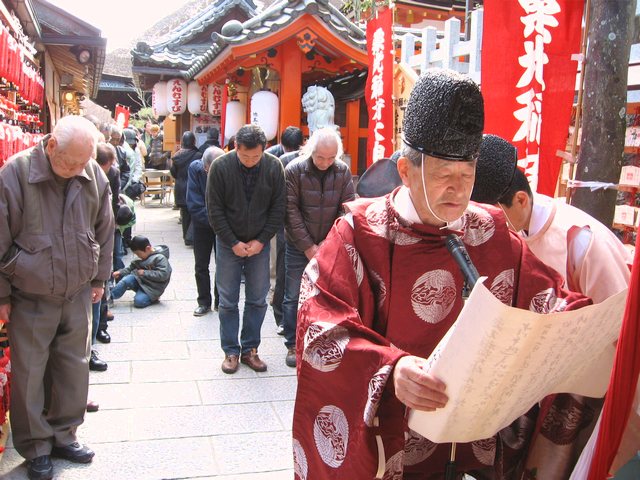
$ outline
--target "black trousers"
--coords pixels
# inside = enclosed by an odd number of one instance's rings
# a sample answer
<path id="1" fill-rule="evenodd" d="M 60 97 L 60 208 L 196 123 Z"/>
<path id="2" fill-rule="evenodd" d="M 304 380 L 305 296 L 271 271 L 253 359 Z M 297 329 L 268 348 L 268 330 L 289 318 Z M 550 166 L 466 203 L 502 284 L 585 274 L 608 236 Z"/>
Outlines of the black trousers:
<path id="1" fill-rule="evenodd" d="M 212 307 L 210 266 L 212 250 L 215 253 L 215 241 L 216 237 L 212 228 L 208 225 L 193 222 L 193 247 L 195 263 L 195 277 L 198 294 L 198 304 L 207 307 Z M 218 292 L 214 282 L 214 306 L 218 307 Z"/>
<path id="2" fill-rule="evenodd" d="M 186 206 L 180 206 L 180 213 L 181 223 L 183 235 L 183 239 L 187 244 L 193 240 L 190 236 L 191 216 Z"/>

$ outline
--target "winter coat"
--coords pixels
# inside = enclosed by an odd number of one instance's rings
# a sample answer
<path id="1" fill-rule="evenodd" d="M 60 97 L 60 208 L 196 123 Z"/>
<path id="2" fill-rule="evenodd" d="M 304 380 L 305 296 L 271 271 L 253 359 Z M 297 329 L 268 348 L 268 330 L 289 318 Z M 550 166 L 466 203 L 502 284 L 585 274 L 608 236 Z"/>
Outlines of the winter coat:
<path id="1" fill-rule="evenodd" d="M 173 157 L 170 171 L 175 180 L 175 202 L 178 207 L 187 207 L 186 196 L 187 190 L 188 170 L 191 163 L 203 156 L 197 149 L 180 149 Z"/>
<path id="2" fill-rule="evenodd" d="M 324 240 L 335 220 L 342 212 L 342 204 L 355 198 L 355 191 L 351 173 L 349 168 L 344 162 L 337 160 L 328 168 L 324 174 L 314 166 L 311 157 L 303 157 L 288 164 L 285 170 L 287 197 L 285 228 L 286 239 L 302 252 Z"/>

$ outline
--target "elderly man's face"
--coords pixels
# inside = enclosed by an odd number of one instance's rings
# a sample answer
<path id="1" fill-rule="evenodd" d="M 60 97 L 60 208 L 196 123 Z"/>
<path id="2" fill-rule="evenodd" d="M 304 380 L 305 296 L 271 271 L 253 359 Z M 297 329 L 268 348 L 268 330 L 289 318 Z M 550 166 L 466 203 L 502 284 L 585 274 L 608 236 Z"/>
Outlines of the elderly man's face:
<path id="1" fill-rule="evenodd" d="M 326 140 L 318 143 L 312 155 L 312 160 L 317 169 L 322 171 L 327 170 L 335 162 L 338 149 L 337 143 L 333 140 Z"/>
<path id="2" fill-rule="evenodd" d="M 56 137 L 51 137 L 48 142 L 46 149 L 53 172 L 60 177 L 65 178 L 71 178 L 75 176 L 80 175 L 91 158 L 95 157 L 95 146 L 90 142 L 83 138 L 79 138 L 71 142 L 63 148 L 57 143 Z"/>
<path id="3" fill-rule="evenodd" d="M 259 145 L 253 148 L 248 148 L 242 145 L 238 145 L 236 149 L 237 156 L 242 164 L 243 165 L 248 168 L 252 168 L 258 164 L 262 157 L 264 149 L 261 145 Z"/>
<path id="4" fill-rule="evenodd" d="M 112 132 L 110 136 L 109 143 L 110 143 L 114 146 L 119 146 L 121 142 L 122 135 L 117 132 Z"/>
<path id="5" fill-rule="evenodd" d="M 402 157 L 398 161 L 398 170 L 404 183 L 410 190 L 412 200 L 417 212 L 423 223 L 438 226 L 443 226 L 441 219 L 450 222 L 457 220 L 467 208 L 474 183 L 476 162 L 463 162 L 442 160 L 433 157 L 423 156 L 423 167 L 413 165 L 407 158 Z M 421 168 L 424 168 L 424 181 L 429 204 L 435 216 L 431 212 L 427 206 L 422 180 Z"/>

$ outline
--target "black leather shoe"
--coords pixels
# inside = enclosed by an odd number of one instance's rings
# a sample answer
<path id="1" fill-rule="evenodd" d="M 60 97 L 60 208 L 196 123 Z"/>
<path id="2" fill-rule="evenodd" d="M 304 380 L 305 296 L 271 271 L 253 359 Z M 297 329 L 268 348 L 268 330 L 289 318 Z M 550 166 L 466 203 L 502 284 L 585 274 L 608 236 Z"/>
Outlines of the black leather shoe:
<path id="1" fill-rule="evenodd" d="M 53 465 L 49 455 L 44 455 L 35 458 L 27 462 L 27 468 L 28 478 L 31 480 L 51 480 L 53 477 Z"/>
<path id="2" fill-rule="evenodd" d="M 107 363 L 99 359 L 96 351 L 92 349 L 91 353 L 89 365 L 89 369 L 92 371 L 106 371 L 108 367 Z"/>
<path id="3" fill-rule="evenodd" d="M 206 315 L 207 313 L 211 311 L 210 307 L 204 306 L 205 305 L 200 305 L 194 310 L 193 315 L 197 317 L 198 317 Z"/>
<path id="4" fill-rule="evenodd" d="M 80 445 L 77 441 L 64 447 L 53 447 L 51 454 L 51 456 L 64 459 L 76 463 L 87 463 L 91 462 L 95 454 L 90 448 L 84 445 Z"/>
<path id="5" fill-rule="evenodd" d="M 107 331 L 103 330 L 98 330 L 96 337 L 97 340 L 102 343 L 107 344 L 111 342 L 111 338 Z"/>

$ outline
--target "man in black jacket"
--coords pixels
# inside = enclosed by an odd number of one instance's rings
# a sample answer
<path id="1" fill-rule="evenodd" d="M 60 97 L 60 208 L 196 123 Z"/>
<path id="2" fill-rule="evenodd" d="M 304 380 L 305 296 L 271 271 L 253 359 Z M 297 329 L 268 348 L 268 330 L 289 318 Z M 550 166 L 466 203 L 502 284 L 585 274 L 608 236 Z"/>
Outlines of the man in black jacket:
<path id="1" fill-rule="evenodd" d="M 256 125 L 244 125 L 236 135 L 236 149 L 216 159 L 209 170 L 206 192 L 209 220 L 216 234 L 216 281 L 220 300 L 219 309 L 221 345 L 225 355 L 221 370 L 226 373 L 236 373 L 240 361 L 256 371 L 266 371 L 267 366 L 259 357 L 257 351 L 260 341 L 260 331 L 267 308 L 266 298 L 270 287 L 269 256 L 269 242 L 283 223 L 285 207 L 284 171 L 279 159 L 265 152 L 266 138 L 261 128 Z M 242 272 L 245 277 L 245 304 L 241 335 L 238 341 L 239 321 L 239 311 L 238 304 Z"/>
<path id="2" fill-rule="evenodd" d="M 220 148 L 219 139 L 219 130 L 214 127 L 210 127 L 207 132 L 207 139 L 199 148 L 200 153 L 203 155 L 207 148 L 214 146 Z"/>

